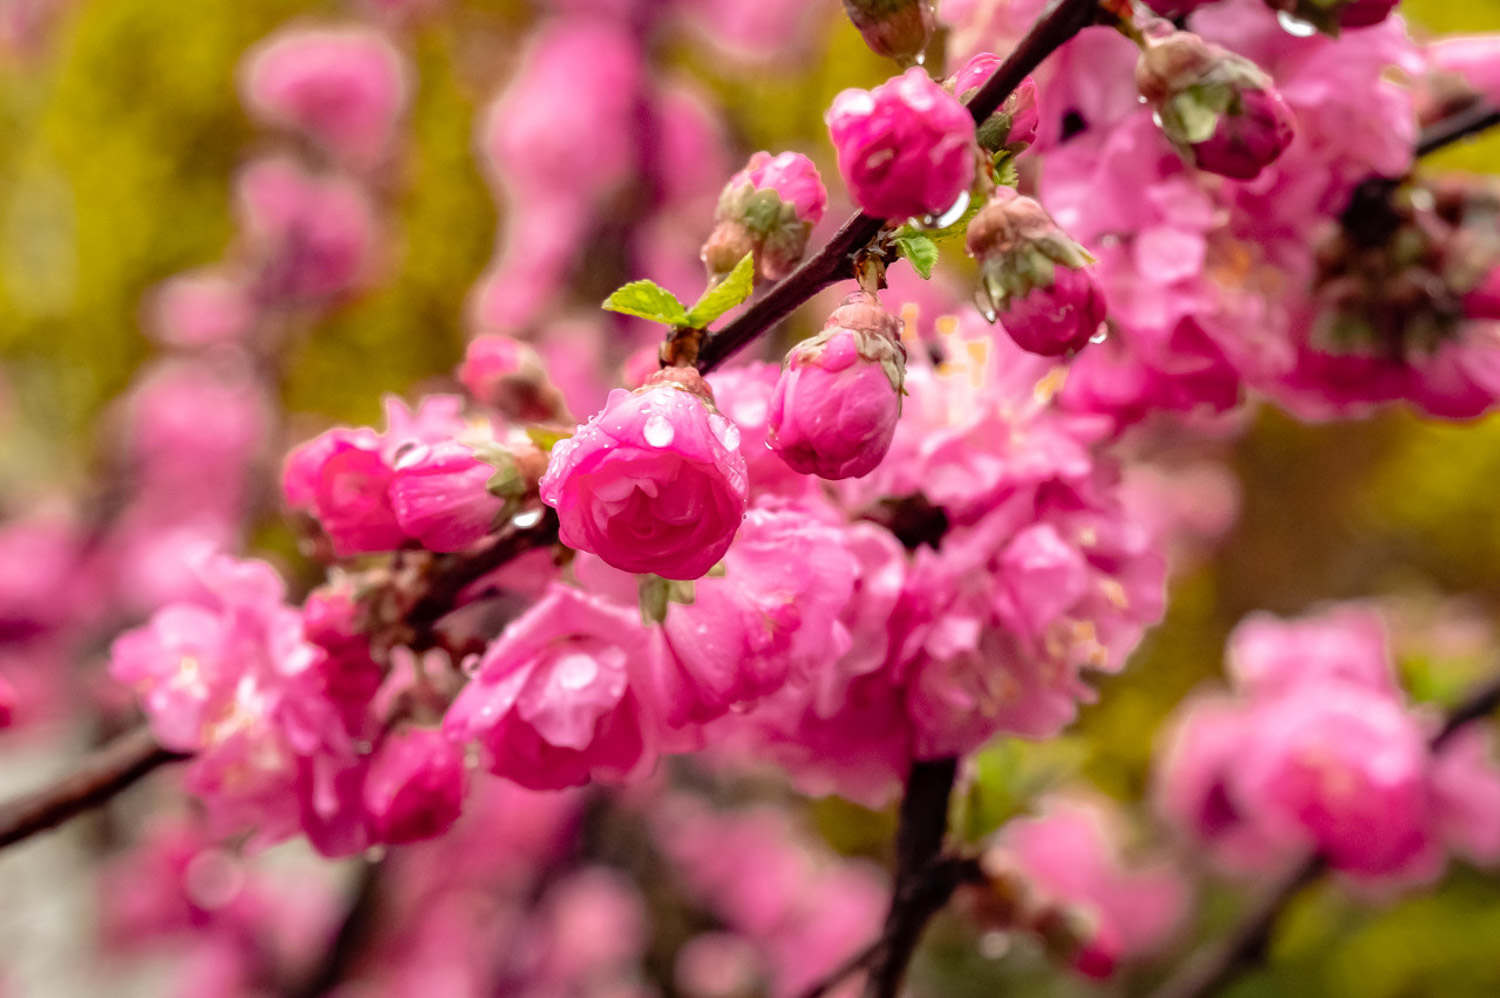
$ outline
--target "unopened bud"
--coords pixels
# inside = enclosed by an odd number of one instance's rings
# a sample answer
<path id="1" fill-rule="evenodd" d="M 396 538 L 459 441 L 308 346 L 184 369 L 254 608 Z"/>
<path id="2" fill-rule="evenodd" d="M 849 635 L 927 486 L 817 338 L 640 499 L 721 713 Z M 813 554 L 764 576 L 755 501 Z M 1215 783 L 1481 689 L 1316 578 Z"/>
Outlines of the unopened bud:
<path id="1" fill-rule="evenodd" d="M 457 373 L 460 381 L 476 401 L 494 408 L 510 419 L 525 422 L 568 421 L 568 414 L 561 394 L 551 381 L 540 358 L 531 346 L 506 336 L 490 334 L 470 340 Z"/>
<path id="2" fill-rule="evenodd" d="M 1028 76 L 1006 99 L 998 110 L 978 126 L 977 137 L 979 145 L 988 152 L 995 153 L 1004 150 L 1017 154 L 1035 141 L 1039 123 L 1036 83 Z M 957 98 L 966 103 L 989 81 L 1003 61 L 997 54 L 982 52 L 973 56 L 949 79 L 948 84 Z"/>
<path id="3" fill-rule="evenodd" d="M 937 24 L 932 0 L 844 0 L 844 7 L 850 19 L 873 51 L 906 65 L 916 62 L 925 49 Z"/>
<path id="4" fill-rule="evenodd" d="M 971 222 L 967 232 L 967 250 L 980 264 L 980 277 L 977 301 L 986 319 L 1001 319 L 1009 336 L 1025 351 L 1050 356 L 1064 355 L 1080 349 L 1096 334 L 1106 314 L 1103 296 L 1088 269 L 1092 257 L 1075 241 L 1065 234 L 1036 201 L 1002 186 Z"/>
<path id="5" fill-rule="evenodd" d="M 1174 31 L 1160 37 L 1147 39 L 1136 70 L 1136 82 L 1142 96 L 1153 106 L 1162 131 L 1200 169 L 1234 179 L 1249 180 L 1280 156 L 1293 139 L 1293 117 L 1271 80 L 1253 62 L 1185 31 Z"/>
<path id="6" fill-rule="evenodd" d="M 802 258 L 813 227 L 823 218 L 828 197 L 815 165 L 803 154 L 788 152 L 772 157 L 768 152 L 757 152 L 723 189 L 715 214 L 715 228 L 702 248 L 701 256 L 711 277 L 728 274 L 746 253 L 754 253 L 760 277 L 776 281 L 788 274 Z"/>

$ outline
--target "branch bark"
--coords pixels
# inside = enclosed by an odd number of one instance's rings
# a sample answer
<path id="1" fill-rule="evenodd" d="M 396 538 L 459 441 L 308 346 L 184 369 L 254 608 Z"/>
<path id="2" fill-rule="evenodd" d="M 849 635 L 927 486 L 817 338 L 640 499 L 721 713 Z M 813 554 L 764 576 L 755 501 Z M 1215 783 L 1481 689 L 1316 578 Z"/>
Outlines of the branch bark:
<path id="1" fill-rule="evenodd" d="M 50 785 L 0 805 L 0 848 L 58 826 L 79 813 L 102 804 L 161 766 L 187 757 L 160 747 L 146 727 L 142 726 L 117 738 L 87 757 L 69 774 Z"/>
<path id="2" fill-rule="evenodd" d="M 1458 113 L 1451 114 L 1432 124 L 1422 131 L 1414 153 L 1419 157 L 1427 155 L 1493 127 L 1500 126 L 1500 108 L 1480 98 Z"/>

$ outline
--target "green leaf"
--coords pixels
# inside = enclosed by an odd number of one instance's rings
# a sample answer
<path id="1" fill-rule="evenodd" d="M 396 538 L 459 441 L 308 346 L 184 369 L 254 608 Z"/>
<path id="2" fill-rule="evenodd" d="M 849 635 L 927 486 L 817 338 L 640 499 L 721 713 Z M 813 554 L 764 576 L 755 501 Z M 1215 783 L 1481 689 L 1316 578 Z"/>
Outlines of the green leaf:
<path id="1" fill-rule="evenodd" d="M 721 281 L 707 289 L 687 313 L 685 323 L 695 329 L 701 329 L 749 297 L 753 290 L 755 273 L 755 262 L 753 253 L 747 253 Z"/>
<path id="2" fill-rule="evenodd" d="M 528 438 L 541 450 L 545 453 L 550 453 L 556 443 L 568 438 L 572 435 L 570 431 L 562 430 L 541 425 L 530 425 L 524 428 Z"/>
<path id="3" fill-rule="evenodd" d="M 639 280 L 627 284 L 613 292 L 602 304 L 604 309 L 674 326 L 688 324 L 688 315 L 683 305 L 671 292 L 650 280 Z"/>
<path id="4" fill-rule="evenodd" d="M 911 263 L 915 271 L 925 280 L 930 278 L 934 267 L 939 259 L 939 249 L 936 242 L 926 234 L 909 227 L 904 227 L 895 233 L 894 243 L 899 252 Z"/>

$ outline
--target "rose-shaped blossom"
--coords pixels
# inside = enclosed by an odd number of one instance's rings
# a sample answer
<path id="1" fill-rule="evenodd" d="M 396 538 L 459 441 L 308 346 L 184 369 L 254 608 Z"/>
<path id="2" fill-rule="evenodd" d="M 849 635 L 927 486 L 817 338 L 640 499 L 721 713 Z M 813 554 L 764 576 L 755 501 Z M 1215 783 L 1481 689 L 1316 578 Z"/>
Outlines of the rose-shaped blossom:
<path id="1" fill-rule="evenodd" d="M 496 467 L 479 458 L 472 448 L 452 440 L 444 443 L 412 446 L 398 457 L 388 485 L 391 509 L 400 528 L 430 551 L 450 552 L 464 549 L 490 533 L 506 502 L 487 486 L 497 473 Z"/>
<path id="2" fill-rule="evenodd" d="M 635 611 L 556 583 L 489 647 L 469 684 L 454 701 L 444 720 L 444 733 L 456 740 L 477 739 L 487 751 L 490 770 L 531 789 L 555 789 L 583 784 L 594 778 L 622 779 L 636 770 L 647 750 L 640 705 L 631 686 L 630 669 L 644 658 L 648 640 Z"/>
<path id="3" fill-rule="evenodd" d="M 390 734 L 382 743 L 365 777 L 363 798 L 375 838 L 382 842 L 397 844 L 435 837 L 447 831 L 460 814 L 464 793 L 465 775 L 462 750 L 437 729 L 413 729 Z"/>
<path id="4" fill-rule="evenodd" d="M 900 413 L 906 351 L 898 342 L 899 322 L 870 295 L 859 292 L 833 313 L 822 332 L 792 347 L 772 398 L 767 443 L 794 470 L 832 480 L 860 477 L 875 469 L 888 451 Z"/>
<path id="5" fill-rule="evenodd" d="M 1251 61 L 1183 30 L 1147 40 L 1136 70 L 1136 82 L 1142 96 L 1154 107 L 1160 127 L 1172 142 L 1187 153 L 1198 168 L 1238 180 L 1251 180 L 1282 154 L 1294 136 L 1293 115 L 1269 76 Z"/>
<path id="6" fill-rule="evenodd" d="M 289 452 L 283 471 L 283 492 L 289 508 L 314 513 L 340 556 L 394 550 L 407 539 L 391 503 L 390 488 L 393 472 L 381 454 L 380 439 L 373 430 L 332 429 Z"/>
<path id="7" fill-rule="evenodd" d="M 456 376 L 475 400 L 495 408 L 509 418 L 523 422 L 543 422 L 566 417 L 566 408 L 559 390 L 553 385 L 539 356 L 531 346 L 504 335 L 489 334 L 476 337 L 468 343 Z"/>
<path id="8" fill-rule="evenodd" d="M 844 0 L 844 9 L 873 52 L 908 65 L 923 53 L 936 26 L 936 18 L 932 0 Z"/>
<path id="9" fill-rule="evenodd" d="M 698 377 L 667 372 L 639 390 L 613 390 L 604 407 L 571 437 L 556 444 L 540 487 L 542 500 L 559 511 L 561 540 L 571 547 L 595 553 L 610 564 L 627 572 L 652 573 L 671 579 L 694 579 L 706 573 L 727 551 L 746 509 L 748 489 L 747 474 L 737 428 L 713 407 L 707 385 Z M 694 387 L 684 388 L 662 376 L 686 376 Z"/>
<path id="10" fill-rule="evenodd" d="M 725 185 L 716 208 L 715 227 L 700 252 L 710 275 L 728 274 L 746 253 L 754 254 L 760 276 L 775 281 L 789 273 L 802 258 L 813 227 L 821 220 L 826 210 L 827 194 L 816 167 L 805 155 L 786 151 L 774 157 L 764 151 L 753 154 L 747 165 Z"/>
<path id="11" fill-rule="evenodd" d="M 311 176 L 290 160 L 276 158 L 258 161 L 245 169 L 237 180 L 238 208 L 251 256 L 259 268 L 257 292 L 269 298 L 321 299 L 347 292 L 359 281 L 374 251 L 376 222 L 368 197 L 360 188 L 342 178 L 323 179 Z"/>
<path id="12" fill-rule="evenodd" d="M 870 215 L 895 219 L 943 213 L 969 188 L 975 169 L 975 124 L 966 109 L 919 68 L 915 67 L 871 91 L 850 89 L 836 96 L 826 116 L 842 177 L 859 207 Z"/>
<path id="13" fill-rule="evenodd" d="M 967 250 L 981 266 L 979 296 L 990 319 L 998 317 L 1015 343 L 1028 352 L 1046 356 L 1066 355 L 1082 349 L 1097 332 L 1106 315 L 1103 296 L 1088 267 L 1091 259 L 1084 249 L 1063 232 L 1037 202 L 1003 186 L 970 222 L 966 237 Z"/>
<path id="14" fill-rule="evenodd" d="M 295 30 L 276 35 L 251 52 L 243 76 L 244 99 L 251 112 L 268 121 L 305 131 L 339 156 L 365 166 L 377 160 L 389 146 L 406 97 L 405 71 L 398 51 L 378 33 L 361 27 L 329 30 Z"/>

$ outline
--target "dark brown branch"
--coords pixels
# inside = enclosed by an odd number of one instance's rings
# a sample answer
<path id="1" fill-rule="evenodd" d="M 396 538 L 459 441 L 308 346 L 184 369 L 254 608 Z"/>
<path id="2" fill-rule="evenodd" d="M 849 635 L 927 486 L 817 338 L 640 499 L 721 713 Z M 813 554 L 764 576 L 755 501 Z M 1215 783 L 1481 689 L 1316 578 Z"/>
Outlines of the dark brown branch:
<path id="1" fill-rule="evenodd" d="M 363 861 L 343 919 L 334 937 L 318 962 L 301 981 L 290 985 L 284 993 L 290 998 L 318 998 L 331 992 L 345 979 L 373 938 L 379 923 L 382 870 L 381 863 Z"/>
<path id="2" fill-rule="evenodd" d="M 84 759 L 73 772 L 48 786 L 0 805 L 0 847 L 7 846 L 40 832 L 59 826 L 75 815 L 105 802 L 162 765 L 187 757 L 160 747 L 146 727 L 142 726 L 117 738 Z"/>
<path id="3" fill-rule="evenodd" d="M 1315 856 L 1304 861 L 1265 895 L 1222 943 L 1201 952 L 1189 961 L 1159 989 L 1153 993 L 1152 998 L 1205 998 L 1218 992 L 1241 973 L 1263 960 L 1272 930 L 1282 911 L 1301 890 L 1318 879 L 1328 868 L 1322 857 Z M 1434 750 L 1440 749 L 1466 725 L 1489 716 L 1500 706 L 1500 674 L 1476 688 L 1447 714 L 1443 726 L 1429 741 Z"/>
<path id="4" fill-rule="evenodd" d="M 823 248 L 765 294 L 737 318 L 705 339 L 696 364 L 706 374 L 770 329 L 822 289 L 851 276 L 855 256 L 874 242 L 886 221 L 859 212 L 849 218 Z M 1059 0 L 1020 41 L 990 79 L 966 105 L 977 122 L 988 119 L 1029 74 L 1033 72 L 1046 57 L 1099 17 L 1098 0 Z"/>
<path id="5" fill-rule="evenodd" d="M 1422 131 L 1415 152 L 1418 157 L 1427 155 L 1493 127 L 1500 126 L 1500 108 L 1480 98 L 1458 112 L 1446 116 L 1430 125 Z"/>

